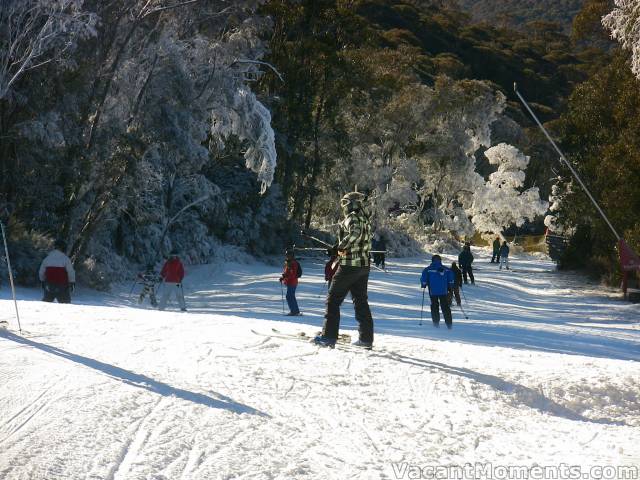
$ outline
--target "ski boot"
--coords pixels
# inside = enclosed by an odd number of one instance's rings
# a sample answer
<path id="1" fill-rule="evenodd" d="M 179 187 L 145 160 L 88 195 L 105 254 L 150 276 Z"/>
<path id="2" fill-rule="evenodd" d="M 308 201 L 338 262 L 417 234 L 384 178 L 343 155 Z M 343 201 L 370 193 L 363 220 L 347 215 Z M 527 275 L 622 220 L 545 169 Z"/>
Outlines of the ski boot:
<path id="1" fill-rule="evenodd" d="M 359 339 L 351 344 L 353 346 L 362 348 L 366 350 L 371 350 L 372 348 L 372 342 L 366 342 L 362 340 Z"/>
<path id="2" fill-rule="evenodd" d="M 321 335 L 314 337 L 314 338 L 311 342 L 316 345 L 322 347 L 327 348 L 331 348 L 331 349 L 335 348 L 336 340 L 322 335 Z"/>

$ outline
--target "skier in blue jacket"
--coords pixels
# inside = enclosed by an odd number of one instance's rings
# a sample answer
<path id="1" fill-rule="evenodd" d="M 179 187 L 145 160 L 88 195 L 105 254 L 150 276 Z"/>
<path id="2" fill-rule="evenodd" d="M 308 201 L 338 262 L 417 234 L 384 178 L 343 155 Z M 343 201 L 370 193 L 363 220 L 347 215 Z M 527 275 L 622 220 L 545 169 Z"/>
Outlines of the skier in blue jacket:
<path id="1" fill-rule="evenodd" d="M 423 270 L 421 278 L 421 285 L 423 289 L 428 287 L 431 304 L 431 314 L 433 323 L 435 327 L 439 327 L 440 317 L 439 309 L 441 308 L 445 319 L 445 323 L 448 329 L 452 329 L 452 316 L 447 296 L 450 289 L 454 287 L 455 281 L 455 277 L 452 270 L 442 265 L 442 261 L 439 255 L 432 256 L 432 262 L 428 267 Z"/>

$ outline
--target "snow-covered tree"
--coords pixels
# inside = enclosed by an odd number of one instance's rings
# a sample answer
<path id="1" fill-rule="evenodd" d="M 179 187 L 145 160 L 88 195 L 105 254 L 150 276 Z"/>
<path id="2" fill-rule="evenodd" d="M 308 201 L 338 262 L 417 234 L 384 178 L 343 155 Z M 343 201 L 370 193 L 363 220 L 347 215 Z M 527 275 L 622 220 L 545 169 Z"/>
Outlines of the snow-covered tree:
<path id="1" fill-rule="evenodd" d="M 432 121 L 425 126 L 424 134 L 426 149 L 418 158 L 422 183 L 419 193 L 422 200 L 421 210 L 426 210 L 427 217 L 436 231 L 445 229 L 461 236 L 467 236 L 473 233 L 471 224 L 468 219 L 476 192 L 482 188 L 484 183 L 483 178 L 476 172 L 475 152 L 482 147 L 489 147 L 491 143 L 491 125 L 505 108 L 506 100 L 503 95 L 482 82 L 472 81 L 464 81 L 456 82 L 447 78 L 441 78 L 436 84 L 436 103 Z"/>
<path id="2" fill-rule="evenodd" d="M 640 78 L 640 0 L 614 0 L 615 6 L 614 10 L 604 17 L 602 21 L 604 26 L 611 31 L 612 37 L 620 42 L 624 48 L 631 51 L 632 61 L 632 70 L 636 77 Z"/>
<path id="3" fill-rule="evenodd" d="M 572 235 L 575 231 L 575 227 L 567 226 L 562 220 L 559 215 L 559 213 L 565 204 L 567 196 L 571 194 L 573 185 L 571 181 L 566 185 L 562 183 L 562 179 L 559 178 L 557 183 L 552 186 L 552 190 L 549 199 L 549 214 L 545 216 L 544 223 L 547 228 L 553 233 L 561 235 Z"/>
<path id="4" fill-rule="evenodd" d="M 497 171 L 491 174 L 484 187 L 475 192 L 471 211 L 473 224 L 478 231 L 498 234 L 505 228 L 512 225 L 520 226 L 527 220 L 532 220 L 537 216 L 542 215 L 548 210 L 548 203 L 540 199 L 538 188 L 534 187 L 522 191 L 525 179 L 525 171 L 529 163 L 530 158 L 511 145 L 502 143 L 488 149 L 485 154 L 491 165 L 497 166 Z"/>
<path id="5" fill-rule="evenodd" d="M 139 261 L 160 256 L 171 247 L 179 247 L 191 261 L 207 261 L 217 242 L 208 232 L 209 217 L 221 212 L 219 189 L 202 171 L 212 155 L 224 146 L 226 138 L 233 136 L 243 141 L 246 166 L 256 172 L 263 191 L 272 182 L 276 161 L 274 136 L 270 123 L 270 114 L 249 89 L 247 79 L 257 70 L 264 48 L 259 36 L 263 22 L 250 11 L 255 2 L 207 2 L 208 10 L 189 13 L 192 2 L 176 3 L 158 1 L 133 8 L 134 18 L 124 18 L 121 35 L 125 35 L 105 70 L 111 73 L 110 82 L 105 85 L 104 95 L 95 106 L 87 135 L 89 164 L 78 158 L 78 165 L 84 165 L 85 175 L 79 185 L 71 220 L 74 251 L 89 259 L 98 236 L 101 244 L 113 242 L 113 227 L 104 230 L 104 225 L 118 224 L 122 254 Z M 199 15 L 227 18 L 229 23 L 209 24 L 207 32 L 193 27 Z M 158 33 L 150 38 L 143 27 L 143 21 L 152 22 Z M 162 15 L 154 19 L 154 11 Z"/>
<path id="6" fill-rule="evenodd" d="M 0 7 L 0 99 L 6 98 L 16 83 L 28 72 L 52 62 L 61 61 L 73 62 L 69 54 L 73 53 L 79 40 L 95 35 L 96 15 L 83 9 L 84 0 L 2 0 Z"/>

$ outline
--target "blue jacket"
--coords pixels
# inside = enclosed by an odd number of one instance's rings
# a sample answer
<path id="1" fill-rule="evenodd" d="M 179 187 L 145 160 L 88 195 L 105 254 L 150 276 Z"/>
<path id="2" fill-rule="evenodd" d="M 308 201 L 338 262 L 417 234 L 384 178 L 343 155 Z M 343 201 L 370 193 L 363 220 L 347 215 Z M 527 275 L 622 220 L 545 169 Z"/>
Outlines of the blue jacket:
<path id="1" fill-rule="evenodd" d="M 502 245 L 500 249 L 500 256 L 503 257 L 508 257 L 509 255 L 510 249 L 508 245 Z"/>
<path id="2" fill-rule="evenodd" d="M 440 296 L 447 295 L 448 289 L 454 287 L 455 277 L 452 270 L 442 265 L 441 261 L 434 261 L 428 267 L 423 270 L 421 278 L 421 284 L 422 288 L 429 287 L 429 296 Z"/>

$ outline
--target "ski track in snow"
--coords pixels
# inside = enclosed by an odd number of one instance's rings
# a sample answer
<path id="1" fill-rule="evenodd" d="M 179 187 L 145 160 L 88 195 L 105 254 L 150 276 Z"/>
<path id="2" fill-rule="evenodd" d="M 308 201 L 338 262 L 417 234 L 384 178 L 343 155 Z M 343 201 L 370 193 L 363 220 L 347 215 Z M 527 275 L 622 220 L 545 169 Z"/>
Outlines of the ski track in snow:
<path id="1" fill-rule="evenodd" d="M 419 326 L 421 294 L 417 278 L 426 264 L 417 259 L 387 262 L 391 273 L 371 272 L 370 299 L 377 328 L 374 351 L 320 349 L 306 342 L 280 338 L 271 331 L 316 333 L 322 325 L 324 292 L 321 262 L 303 258 L 304 274 L 297 295 L 305 316 L 283 318 L 278 268 L 262 264 L 190 267 L 185 287 L 190 313 L 152 311 L 129 300 L 127 284 L 107 295 L 80 289 L 73 305 L 43 304 L 36 290 L 18 290 L 24 333 L 16 333 L 14 323 L 0 338 L 0 478 L 8 480 L 128 479 L 396 479 L 392 464 L 442 465 L 490 462 L 495 465 L 640 465 L 640 307 L 621 302 L 614 293 L 574 275 L 555 272 L 549 260 L 515 256 L 510 260 L 515 271 L 500 271 L 491 264 L 476 260 L 476 286 L 465 286 L 467 321 L 454 306 L 454 330 L 432 328 L 425 305 L 425 325 Z M 355 340 L 357 333 L 350 300 L 342 306 L 342 326 Z M 6 290 L 0 291 L 0 318 L 12 321 L 13 305 Z"/>

